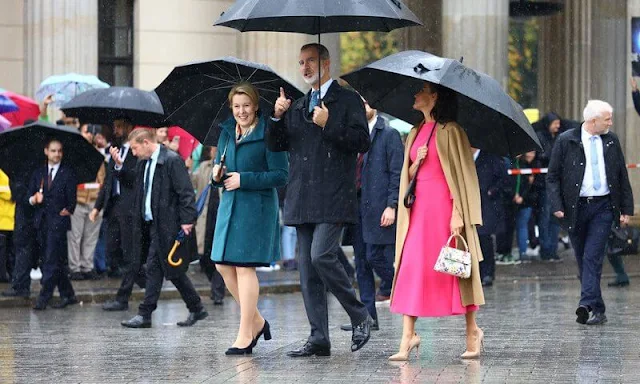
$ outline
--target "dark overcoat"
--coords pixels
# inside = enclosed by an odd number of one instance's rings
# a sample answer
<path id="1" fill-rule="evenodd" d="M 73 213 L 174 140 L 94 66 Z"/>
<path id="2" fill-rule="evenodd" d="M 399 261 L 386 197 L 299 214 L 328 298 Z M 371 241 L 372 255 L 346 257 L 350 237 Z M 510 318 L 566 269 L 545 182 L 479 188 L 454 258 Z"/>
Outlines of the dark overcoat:
<path id="1" fill-rule="evenodd" d="M 44 198 L 42 204 L 34 206 L 34 228 L 42 228 L 45 224 L 48 231 L 65 232 L 71 230 L 71 220 L 70 216 L 60 216 L 60 212 L 66 208 L 69 213 L 73 213 L 76 205 L 77 181 L 74 170 L 64 164 L 61 164 L 52 182 L 51 188 L 48 188 L 48 167 L 40 167 L 34 172 L 30 181 L 29 191 L 26 197 L 27 206 L 29 198 L 39 191 L 42 185 Z"/>
<path id="2" fill-rule="evenodd" d="M 507 177 L 512 177 L 507 175 L 507 171 L 505 163 L 501 157 L 489 153 L 481 150 L 475 162 L 480 191 L 482 218 L 482 226 L 479 226 L 477 230 L 479 235 L 490 235 L 498 232 L 498 226 L 500 222 L 504 217 L 504 205 L 503 186 Z"/>
<path id="3" fill-rule="evenodd" d="M 293 102 L 283 118 L 277 121 L 268 118 L 268 126 L 265 138 L 269 149 L 273 151 L 288 151 L 290 164 L 289 177 L 284 206 L 284 224 L 292 226 L 303 224 L 334 223 L 340 224 L 355 223 L 357 219 L 357 210 L 355 180 L 356 154 L 368 152 L 370 143 L 368 127 L 363 101 L 355 92 L 345 89 L 334 81 L 329 88 L 323 100 L 329 111 L 328 121 L 324 129 L 313 123 L 309 111 L 310 93 Z"/>

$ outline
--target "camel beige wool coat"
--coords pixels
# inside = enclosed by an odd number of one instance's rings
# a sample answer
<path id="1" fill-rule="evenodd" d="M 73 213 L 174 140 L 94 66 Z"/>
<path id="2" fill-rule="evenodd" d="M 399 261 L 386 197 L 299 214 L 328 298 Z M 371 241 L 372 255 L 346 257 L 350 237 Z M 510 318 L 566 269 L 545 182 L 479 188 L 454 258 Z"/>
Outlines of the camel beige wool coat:
<path id="1" fill-rule="evenodd" d="M 476 225 L 482 225 L 481 202 L 478 179 L 469 141 L 465 132 L 456 122 L 450 122 L 445 125 L 437 123 L 435 138 L 440 161 L 454 202 L 454 208 L 465 225 L 462 233 L 468 244 L 472 260 L 472 270 L 471 277 L 467 279 L 459 279 L 459 283 L 462 306 L 481 305 L 485 303 L 479 268 L 479 262 L 483 260 L 477 232 Z M 410 210 L 404 206 L 403 201 L 410 182 L 409 171 L 410 163 L 409 152 L 422 123 L 410 131 L 406 142 L 403 167 L 401 175 L 397 219 L 396 246 L 394 288 L 402 260 L 403 246 L 408 233 L 410 218 Z M 459 249 L 463 245 L 458 243 Z"/>

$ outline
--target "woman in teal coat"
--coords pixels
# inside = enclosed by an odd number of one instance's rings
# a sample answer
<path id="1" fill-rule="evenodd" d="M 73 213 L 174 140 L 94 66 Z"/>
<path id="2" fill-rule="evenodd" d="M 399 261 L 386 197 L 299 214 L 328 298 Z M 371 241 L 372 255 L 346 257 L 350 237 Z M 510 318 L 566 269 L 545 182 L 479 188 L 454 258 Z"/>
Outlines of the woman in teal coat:
<path id="1" fill-rule="evenodd" d="M 259 285 L 255 268 L 261 266 L 269 266 L 271 262 L 279 259 L 280 251 L 277 187 L 286 185 L 288 174 L 288 160 L 286 152 L 271 152 L 266 148 L 264 137 L 267 117 L 258 115 L 259 94 L 251 84 L 242 83 L 233 87 L 229 94 L 229 103 L 234 116 L 221 124 L 221 133 L 218 144 L 218 152 L 212 174 L 214 185 L 223 187 L 216 223 L 211 259 L 222 276 L 227 287 L 240 307 L 241 314 L 239 331 L 236 340 L 225 354 L 230 355 L 251 354 L 260 336 L 264 335 L 265 341 L 271 338 L 269 324 L 260 314 L 257 308 Z M 226 161 L 221 167 L 222 155 Z"/>

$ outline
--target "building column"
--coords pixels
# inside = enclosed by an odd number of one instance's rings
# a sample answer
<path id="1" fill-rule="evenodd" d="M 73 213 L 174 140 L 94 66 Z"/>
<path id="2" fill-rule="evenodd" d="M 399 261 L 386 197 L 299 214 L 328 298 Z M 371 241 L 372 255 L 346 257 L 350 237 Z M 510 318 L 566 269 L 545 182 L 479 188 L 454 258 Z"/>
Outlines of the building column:
<path id="1" fill-rule="evenodd" d="M 25 0 L 25 81 L 24 93 L 33 97 L 42 80 L 51 75 L 75 72 L 83 74 L 96 75 L 98 67 L 98 13 L 97 0 Z"/>
<path id="2" fill-rule="evenodd" d="M 422 22 L 424 26 L 419 26 L 403 28 L 394 33 L 398 33 L 399 39 L 399 51 L 410 50 L 419 50 L 428 52 L 437 55 L 442 55 L 442 29 L 443 21 L 442 16 L 443 4 L 444 0 L 405 0 L 404 3 Z"/>
<path id="3" fill-rule="evenodd" d="M 462 56 L 466 66 L 487 74 L 495 79 L 506 89 L 508 74 L 508 42 L 509 20 L 509 0 L 476 0 L 472 2 L 464 0 L 447 0 L 442 2 L 442 56 L 459 60 Z"/>

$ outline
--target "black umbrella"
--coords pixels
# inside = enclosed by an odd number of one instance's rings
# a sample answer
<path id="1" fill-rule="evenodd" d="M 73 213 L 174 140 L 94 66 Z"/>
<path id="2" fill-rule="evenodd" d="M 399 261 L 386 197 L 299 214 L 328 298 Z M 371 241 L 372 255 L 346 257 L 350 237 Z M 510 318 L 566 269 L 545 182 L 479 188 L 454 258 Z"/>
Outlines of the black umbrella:
<path id="1" fill-rule="evenodd" d="M 135 125 L 141 125 L 155 127 L 159 126 L 164 118 L 164 111 L 160 101 L 155 93 L 129 87 L 113 87 L 104 89 L 95 89 L 80 94 L 72 99 L 61 108 L 66 116 L 79 118 L 83 123 L 106 124 L 112 124 L 114 120 L 122 118 L 128 119 Z"/>
<path id="2" fill-rule="evenodd" d="M 540 150 L 540 143 L 522 109 L 502 88 L 498 82 L 489 76 L 466 67 L 456 60 L 444 58 L 420 51 L 404 51 L 377 61 L 341 77 L 346 81 L 364 97 L 371 106 L 396 117 L 414 124 L 420 122 L 423 117 L 421 113 L 413 110 L 414 96 L 423 86 L 425 81 L 441 85 L 457 92 L 458 112 L 456 120 L 467 132 L 472 146 L 500 155 L 513 156 L 533 150 Z"/>
<path id="3" fill-rule="evenodd" d="M 104 160 L 104 156 L 93 147 L 76 129 L 40 122 L 36 122 L 25 126 L 12 129 L 0 133 L 0 163 L 4 172 L 8 175 L 11 180 L 28 184 L 34 170 L 46 164 L 46 158 L 44 154 L 44 148 L 47 141 L 54 137 L 63 143 L 63 162 L 73 168 L 80 183 L 95 182 L 98 171 Z"/>
<path id="4" fill-rule="evenodd" d="M 422 24 L 412 11 L 399 0 L 238 0 L 226 11 L 222 13 L 220 17 L 214 24 L 233 28 L 242 32 L 255 31 L 293 32 L 309 34 L 317 34 L 356 31 L 375 31 L 388 32 L 398 28 L 420 25 Z"/>
<path id="5" fill-rule="evenodd" d="M 280 87 L 284 88 L 286 94 L 293 99 L 300 98 L 304 94 L 293 85 L 284 80 L 269 67 L 265 65 L 238 59 L 234 57 L 225 57 L 216 60 L 192 63 L 176 67 L 155 90 L 163 105 L 169 125 L 178 125 L 190 133 L 205 145 L 217 145 L 218 130 L 218 124 L 232 115 L 228 103 L 228 93 L 233 86 L 243 81 L 251 83 L 258 89 L 260 96 L 260 109 L 262 113 L 270 114 L 274 104 L 280 93 Z"/>

